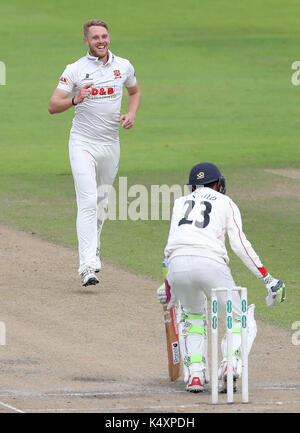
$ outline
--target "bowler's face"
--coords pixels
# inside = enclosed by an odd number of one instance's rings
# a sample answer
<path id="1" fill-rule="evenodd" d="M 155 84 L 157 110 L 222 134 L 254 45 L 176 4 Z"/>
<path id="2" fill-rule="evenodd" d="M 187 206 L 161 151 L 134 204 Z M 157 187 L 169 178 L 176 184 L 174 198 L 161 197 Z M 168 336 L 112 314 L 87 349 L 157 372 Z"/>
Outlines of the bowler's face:
<path id="1" fill-rule="evenodd" d="M 89 51 L 91 55 L 99 58 L 105 61 L 108 57 L 108 52 L 110 41 L 110 37 L 108 32 L 105 27 L 99 26 L 91 26 L 88 31 L 87 37 L 84 39 L 84 43 L 89 47 Z"/>

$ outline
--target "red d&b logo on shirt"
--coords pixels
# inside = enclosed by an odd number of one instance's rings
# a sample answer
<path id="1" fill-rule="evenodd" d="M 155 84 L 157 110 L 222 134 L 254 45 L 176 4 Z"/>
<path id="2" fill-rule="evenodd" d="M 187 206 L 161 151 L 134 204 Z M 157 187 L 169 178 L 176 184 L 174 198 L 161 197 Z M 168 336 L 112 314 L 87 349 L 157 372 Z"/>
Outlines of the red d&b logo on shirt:
<path id="1" fill-rule="evenodd" d="M 113 87 L 103 86 L 105 87 L 97 88 L 92 88 L 91 91 L 92 96 L 110 96 L 114 94 L 114 89 Z"/>

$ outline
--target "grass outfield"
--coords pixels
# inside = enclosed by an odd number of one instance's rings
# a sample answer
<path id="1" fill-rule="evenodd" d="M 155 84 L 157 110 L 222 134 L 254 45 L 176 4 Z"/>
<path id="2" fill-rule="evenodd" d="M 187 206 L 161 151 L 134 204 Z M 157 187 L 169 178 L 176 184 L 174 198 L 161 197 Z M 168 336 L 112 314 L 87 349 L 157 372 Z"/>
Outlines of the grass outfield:
<path id="1" fill-rule="evenodd" d="M 86 53 L 81 32 L 83 21 L 97 16 L 109 23 L 112 37 L 111 50 L 118 55 L 129 58 L 134 65 L 142 93 L 142 102 L 135 126 L 131 131 L 121 130 L 121 158 L 119 176 L 128 176 L 128 185 L 143 184 L 150 188 L 151 184 L 184 184 L 191 166 L 200 161 L 209 160 L 219 165 L 228 180 L 228 194 L 240 205 L 246 234 L 270 272 L 287 283 L 288 301 L 278 309 L 267 309 L 264 304 L 264 288 L 235 257 L 231 255 L 233 275 L 238 283 L 248 286 L 250 302 L 257 304 L 257 316 L 290 328 L 293 321 L 299 320 L 300 303 L 298 262 L 299 252 L 299 180 L 270 173 L 266 169 L 300 169 L 300 159 L 298 125 L 300 116 L 299 99 L 300 88 L 291 85 L 291 63 L 298 59 L 300 35 L 296 32 L 300 6 L 295 0 L 211 1 L 160 1 L 147 2 L 133 1 L 129 3 L 102 1 L 98 12 L 94 1 L 54 1 L 47 3 L 13 0 L 0 5 L 2 45 L 0 55 L 7 68 L 7 86 L 0 86 L 0 222 L 11 224 L 63 245 L 76 246 L 74 189 L 68 159 L 67 140 L 73 114 L 72 110 L 51 117 L 47 111 L 48 101 L 66 64 L 71 63 Z M 169 221 L 106 221 L 102 235 L 103 255 L 125 268 L 160 279 L 160 264 L 169 229 Z"/>

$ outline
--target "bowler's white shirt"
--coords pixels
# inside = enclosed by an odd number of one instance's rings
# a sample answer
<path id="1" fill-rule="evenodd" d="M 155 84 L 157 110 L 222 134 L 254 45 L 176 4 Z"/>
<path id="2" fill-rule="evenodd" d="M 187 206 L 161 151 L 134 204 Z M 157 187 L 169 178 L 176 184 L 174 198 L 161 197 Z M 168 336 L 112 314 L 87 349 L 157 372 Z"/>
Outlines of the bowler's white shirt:
<path id="1" fill-rule="evenodd" d="M 165 249 L 165 257 L 168 261 L 175 256 L 182 255 L 196 255 L 211 258 L 219 262 L 228 264 L 229 260 L 225 244 L 226 235 L 228 234 L 230 245 L 232 249 L 249 269 L 259 278 L 265 271 L 261 262 L 255 251 L 243 232 L 241 216 L 240 212 L 236 204 L 227 196 L 207 187 L 199 187 L 191 194 L 179 198 L 175 201 L 173 211 L 169 235 L 167 245 Z"/>
<path id="2" fill-rule="evenodd" d="M 126 59 L 116 56 L 109 51 L 109 57 L 107 63 L 103 64 L 99 59 L 88 54 L 78 60 L 74 63 L 67 65 L 59 81 L 58 88 L 77 95 L 81 87 L 89 83 L 94 83 L 91 87 L 91 95 L 75 107 L 75 115 L 72 123 L 71 134 L 73 138 L 76 138 L 96 144 L 100 142 L 106 144 L 119 143 L 119 129 L 120 125 L 119 121 L 123 90 L 123 86 L 129 88 L 135 86 L 136 82 L 134 69 L 130 62 Z"/>

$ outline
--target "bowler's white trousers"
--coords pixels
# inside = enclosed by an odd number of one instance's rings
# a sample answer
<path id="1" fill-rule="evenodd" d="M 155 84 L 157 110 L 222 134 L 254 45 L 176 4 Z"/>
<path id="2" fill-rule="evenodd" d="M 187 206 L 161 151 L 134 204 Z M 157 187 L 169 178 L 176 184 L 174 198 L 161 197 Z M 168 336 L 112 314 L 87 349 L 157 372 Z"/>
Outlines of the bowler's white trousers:
<path id="1" fill-rule="evenodd" d="M 74 138 L 71 134 L 69 142 L 69 154 L 75 189 L 76 193 L 77 207 L 77 216 L 76 225 L 78 241 L 79 261 L 79 265 L 78 272 L 80 273 L 87 267 L 96 268 L 96 256 L 100 251 L 100 237 L 108 207 L 108 197 L 118 170 L 120 154 L 120 148 L 119 144 L 111 144 L 91 143 Z"/>

